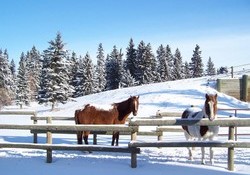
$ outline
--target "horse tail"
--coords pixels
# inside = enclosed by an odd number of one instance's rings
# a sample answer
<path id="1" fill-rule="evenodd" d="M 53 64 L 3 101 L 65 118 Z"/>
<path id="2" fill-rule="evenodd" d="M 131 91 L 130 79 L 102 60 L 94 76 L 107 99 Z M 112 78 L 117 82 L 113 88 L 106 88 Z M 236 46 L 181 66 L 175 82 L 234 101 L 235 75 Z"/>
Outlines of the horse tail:
<path id="1" fill-rule="evenodd" d="M 79 116 L 78 118 L 80 111 L 81 110 L 76 110 L 75 113 L 74 120 L 75 118 L 75 123 L 78 124 L 79 124 Z"/>
<path id="2" fill-rule="evenodd" d="M 187 119 L 190 113 L 190 112 L 187 108 L 183 113 L 181 118 L 183 119 Z M 188 128 L 188 126 L 184 125 L 182 125 L 182 128 L 190 135 Z"/>
<path id="3" fill-rule="evenodd" d="M 76 125 L 77 124 L 81 124 L 79 120 L 79 117 L 80 113 L 86 109 L 86 107 L 90 106 L 90 104 L 86 104 L 88 105 L 85 105 L 83 109 L 77 109 L 75 112 L 75 116 L 74 117 Z"/>

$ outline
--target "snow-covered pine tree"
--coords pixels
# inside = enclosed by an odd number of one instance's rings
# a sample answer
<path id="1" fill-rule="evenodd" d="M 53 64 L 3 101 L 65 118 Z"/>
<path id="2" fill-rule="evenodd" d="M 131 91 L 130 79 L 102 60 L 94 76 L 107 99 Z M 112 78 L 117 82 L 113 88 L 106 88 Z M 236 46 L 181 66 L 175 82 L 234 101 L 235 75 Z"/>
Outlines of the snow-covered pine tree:
<path id="1" fill-rule="evenodd" d="M 174 61 L 173 68 L 173 72 L 172 77 L 173 75 L 173 80 L 175 80 L 182 79 L 184 77 L 183 73 L 184 75 L 183 71 L 184 72 L 183 68 L 182 57 L 180 52 L 178 48 L 176 49 L 173 59 L 174 59 L 173 63 Z"/>
<path id="2" fill-rule="evenodd" d="M 129 47 L 128 45 L 126 55 L 125 68 L 127 71 L 128 69 L 132 77 L 136 77 L 135 73 L 136 71 L 136 59 L 137 55 L 136 51 L 137 52 L 135 48 L 133 47 L 135 47 L 132 37 L 129 42 Z"/>
<path id="3" fill-rule="evenodd" d="M 4 54 L 0 48 L 0 92 L 3 96 L 6 99 L 1 99 L 0 101 L 1 105 L 8 105 L 10 104 L 12 99 L 14 99 L 15 89 L 14 83 L 14 79 L 11 71 L 9 63 L 7 50 L 5 48 Z"/>
<path id="4" fill-rule="evenodd" d="M 186 79 L 191 78 L 190 67 L 189 68 L 189 63 L 186 61 L 184 64 L 184 79 Z"/>
<path id="5" fill-rule="evenodd" d="M 40 84 L 39 99 L 39 103 L 46 103 L 50 102 L 52 105 L 52 110 L 54 110 L 55 106 L 58 102 L 62 103 L 66 103 L 73 91 L 73 87 L 69 85 L 69 79 L 67 70 L 65 64 L 66 57 L 67 57 L 65 49 L 65 45 L 62 40 L 61 38 L 61 34 L 57 33 L 55 40 L 51 40 L 49 43 L 49 48 L 44 51 L 43 56 L 43 62 L 42 79 Z"/>
<path id="6" fill-rule="evenodd" d="M 12 59 L 10 64 L 10 68 L 12 75 L 14 78 L 15 80 L 16 74 L 16 66 L 14 60 Z"/>
<path id="7" fill-rule="evenodd" d="M 105 61 L 104 50 L 102 46 L 102 43 L 100 43 L 98 47 L 97 56 L 97 63 L 96 70 L 97 86 L 97 90 L 96 88 L 97 92 L 105 91 L 104 90 L 106 86 L 106 76 Z"/>
<path id="8" fill-rule="evenodd" d="M 94 76 L 94 66 L 91 59 L 89 54 L 87 53 L 84 58 L 83 61 L 83 73 L 84 83 L 83 85 L 84 95 L 87 95 L 92 94 L 96 92 Z"/>
<path id="9" fill-rule="evenodd" d="M 214 64 L 211 59 L 211 57 L 209 57 L 209 59 L 207 63 L 207 65 L 206 74 L 210 76 L 215 75 L 216 75 L 216 70 L 214 66 Z"/>
<path id="10" fill-rule="evenodd" d="M 27 67 L 27 74 L 29 85 L 29 87 L 31 95 L 31 100 L 35 100 L 37 98 L 39 86 L 40 76 L 42 67 L 41 56 L 39 51 L 37 50 L 35 46 L 33 46 L 31 50 L 28 52 L 26 56 L 27 62 L 26 69 Z"/>
<path id="11" fill-rule="evenodd" d="M 137 51 L 137 55 L 135 63 L 136 63 L 135 76 L 136 81 L 138 81 L 139 85 L 142 84 L 143 84 L 143 78 L 145 69 L 145 65 L 144 63 L 146 51 L 146 46 L 144 42 L 145 41 L 141 41 L 138 46 Z"/>
<path id="12" fill-rule="evenodd" d="M 69 81 L 69 85 L 73 87 L 74 91 L 72 94 L 72 97 L 75 97 L 75 90 L 78 83 L 77 77 L 77 73 L 79 66 L 78 60 L 77 56 L 75 52 L 72 52 L 71 56 L 68 56 L 67 58 L 67 62 L 66 66 L 68 70 Z"/>
<path id="13" fill-rule="evenodd" d="M 122 76 L 119 87 L 121 88 L 125 87 L 129 87 L 136 86 L 138 84 L 133 76 L 131 75 L 129 70 L 123 69 Z"/>
<path id="14" fill-rule="evenodd" d="M 20 107 L 21 110 L 23 106 L 24 105 L 29 105 L 30 103 L 31 95 L 29 83 L 29 77 L 28 66 L 28 62 L 27 57 L 30 55 L 25 55 L 22 51 L 21 57 L 20 55 L 19 69 L 18 67 L 17 82 L 16 98 L 16 102 Z"/>
<path id="15" fill-rule="evenodd" d="M 156 52 L 157 55 L 156 56 L 158 62 L 157 69 L 157 70 L 160 75 L 161 81 L 167 81 L 169 78 L 169 69 L 168 64 L 166 58 L 166 50 L 163 46 L 162 43 L 158 48 Z"/>
<path id="16" fill-rule="evenodd" d="M 121 81 L 122 63 L 122 56 L 121 49 L 119 53 L 115 45 L 110 55 L 107 56 L 106 63 L 106 70 L 107 90 L 115 89 L 119 88 L 119 85 Z"/>
<path id="17" fill-rule="evenodd" d="M 152 52 L 152 48 L 150 43 L 148 43 L 145 50 L 145 56 L 143 61 L 144 63 L 144 68 L 145 68 L 143 72 L 143 84 L 153 83 L 155 82 L 159 82 L 160 80 L 160 76 L 158 72 L 157 71 L 157 65 L 156 60 Z"/>
<path id="18" fill-rule="evenodd" d="M 173 57 L 170 46 L 168 44 L 166 47 L 166 59 L 168 66 L 168 70 L 165 70 L 168 72 L 168 76 L 169 75 L 167 80 L 173 80 L 173 66 L 174 68 L 173 63 Z"/>
<path id="19" fill-rule="evenodd" d="M 77 66 L 76 71 L 76 75 L 74 75 L 74 80 L 73 78 L 74 85 L 74 89 L 73 96 L 74 98 L 79 97 L 84 95 L 84 91 L 83 86 L 84 82 L 83 65 L 83 58 L 80 56 L 76 64 Z"/>
<path id="20" fill-rule="evenodd" d="M 203 75 L 203 65 L 202 61 L 200 48 L 198 44 L 197 44 L 194 51 L 193 50 L 193 55 L 191 59 L 190 68 L 192 77 L 194 78 L 198 77 L 202 77 Z"/>

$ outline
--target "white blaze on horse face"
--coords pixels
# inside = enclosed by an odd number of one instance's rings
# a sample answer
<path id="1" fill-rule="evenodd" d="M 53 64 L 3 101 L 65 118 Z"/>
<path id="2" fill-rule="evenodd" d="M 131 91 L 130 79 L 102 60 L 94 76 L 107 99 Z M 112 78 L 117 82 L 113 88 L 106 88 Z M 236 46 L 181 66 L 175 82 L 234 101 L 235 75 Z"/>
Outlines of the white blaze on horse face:
<path id="1" fill-rule="evenodd" d="M 212 121 L 215 119 L 214 106 L 214 102 L 213 101 L 209 101 L 208 103 L 210 112 L 209 120 Z"/>
<path id="2" fill-rule="evenodd" d="M 138 107 L 138 101 L 136 99 L 134 102 L 134 108 L 133 115 L 136 116 L 137 115 Z"/>

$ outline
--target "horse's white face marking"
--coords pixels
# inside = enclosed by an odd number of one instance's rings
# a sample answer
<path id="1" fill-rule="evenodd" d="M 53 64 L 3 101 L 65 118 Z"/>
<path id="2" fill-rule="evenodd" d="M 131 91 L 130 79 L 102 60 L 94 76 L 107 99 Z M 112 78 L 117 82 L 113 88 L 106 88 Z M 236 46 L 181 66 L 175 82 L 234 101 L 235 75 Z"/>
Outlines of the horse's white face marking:
<path id="1" fill-rule="evenodd" d="M 208 103 L 210 112 L 210 116 L 208 116 L 209 120 L 212 121 L 215 119 L 214 106 L 214 102 L 213 101 L 209 101 Z"/>
<path id="2" fill-rule="evenodd" d="M 140 96 L 136 97 L 134 98 L 136 98 L 133 102 L 134 107 L 133 111 L 133 115 L 136 116 L 137 114 L 139 103 L 138 104 L 139 97 Z"/>

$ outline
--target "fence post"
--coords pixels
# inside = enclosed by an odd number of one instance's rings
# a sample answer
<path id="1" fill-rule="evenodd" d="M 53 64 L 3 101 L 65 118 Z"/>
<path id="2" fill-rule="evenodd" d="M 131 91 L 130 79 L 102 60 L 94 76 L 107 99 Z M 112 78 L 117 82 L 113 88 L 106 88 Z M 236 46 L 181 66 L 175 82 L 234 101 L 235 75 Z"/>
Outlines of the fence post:
<path id="1" fill-rule="evenodd" d="M 38 136 L 37 132 L 34 132 L 33 135 L 33 143 L 38 143 Z M 33 123 L 34 125 L 38 123 L 36 111 L 34 114 L 34 118 Z"/>
<path id="2" fill-rule="evenodd" d="M 241 93 L 242 99 L 243 101 L 247 102 L 248 98 L 248 75 L 243 75 L 242 78 L 242 95 Z"/>
<path id="3" fill-rule="evenodd" d="M 234 171 L 234 147 L 228 147 L 228 170 L 233 171 Z M 234 128 L 235 130 L 234 126 L 230 126 L 229 129 L 229 136 L 228 140 L 232 140 L 233 142 L 234 138 L 234 130 L 235 132 Z"/>
<path id="4" fill-rule="evenodd" d="M 53 149 L 49 148 L 47 150 L 47 163 L 51 163 L 52 161 L 52 150 Z M 49 130 L 46 135 L 47 135 L 47 144 L 52 144 L 52 134 Z M 53 118 L 49 117 L 47 119 L 47 124 L 51 124 L 52 123 L 52 119 Z"/>
<path id="5" fill-rule="evenodd" d="M 137 153 L 133 150 L 132 149 L 131 156 L 131 168 L 136 168 L 137 166 Z"/>
<path id="6" fill-rule="evenodd" d="M 235 77 L 234 76 L 234 70 L 232 65 L 231 70 L 231 78 Z"/>
<path id="7" fill-rule="evenodd" d="M 93 144 L 96 145 L 97 145 L 97 133 L 94 132 L 93 135 Z"/>

